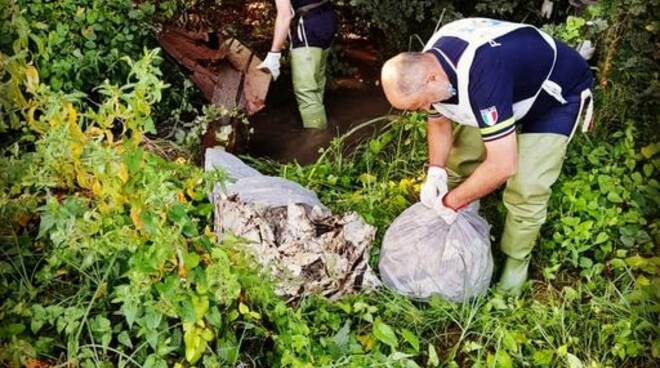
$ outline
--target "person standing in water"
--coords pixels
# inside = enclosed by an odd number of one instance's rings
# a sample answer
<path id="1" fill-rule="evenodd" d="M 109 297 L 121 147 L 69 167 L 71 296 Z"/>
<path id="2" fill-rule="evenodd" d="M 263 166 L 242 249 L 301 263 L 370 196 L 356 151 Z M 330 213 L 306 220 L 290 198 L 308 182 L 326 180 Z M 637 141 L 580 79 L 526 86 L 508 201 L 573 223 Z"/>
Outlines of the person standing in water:
<path id="1" fill-rule="evenodd" d="M 329 50 L 337 30 L 336 16 L 329 0 L 276 0 L 277 15 L 271 49 L 264 61 L 259 65 L 259 69 L 268 70 L 275 81 L 280 73 L 280 63 L 281 53 L 288 35 L 290 39 L 291 67 L 293 86 L 300 114 L 305 128 L 318 129 L 325 129 L 327 125 L 327 117 L 325 107 L 323 103 L 326 80 L 326 66 Z"/>

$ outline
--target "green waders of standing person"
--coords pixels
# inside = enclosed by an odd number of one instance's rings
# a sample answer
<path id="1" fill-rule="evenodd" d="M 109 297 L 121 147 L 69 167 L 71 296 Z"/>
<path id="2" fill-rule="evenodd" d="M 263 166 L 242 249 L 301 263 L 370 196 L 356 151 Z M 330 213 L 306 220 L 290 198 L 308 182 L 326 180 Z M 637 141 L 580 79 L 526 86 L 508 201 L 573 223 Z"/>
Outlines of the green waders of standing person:
<path id="1" fill-rule="evenodd" d="M 327 128 L 327 114 L 323 103 L 326 80 L 326 67 L 329 50 L 337 29 L 336 16 L 329 0 L 276 0 L 277 10 L 277 17 L 271 50 L 259 68 L 269 70 L 275 80 L 279 75 L 281 50 L 288 33 L 291 40 L 291 62 L 292 80 L 300 114 L 305 128 L 322 129 Z"/>

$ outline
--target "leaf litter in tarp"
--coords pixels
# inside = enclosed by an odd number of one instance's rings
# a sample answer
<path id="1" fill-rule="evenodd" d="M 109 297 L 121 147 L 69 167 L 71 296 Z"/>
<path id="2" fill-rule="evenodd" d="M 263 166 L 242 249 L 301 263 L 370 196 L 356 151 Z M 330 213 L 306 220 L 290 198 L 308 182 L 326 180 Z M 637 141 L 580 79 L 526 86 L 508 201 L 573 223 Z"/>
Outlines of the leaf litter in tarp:
<path id="1" fill-rule="evenodd" d="M 233 155 L 217 149 L 209 149 L 206 153 L 206 169 L 222 168 L 236 181 L 222 186 L 216 185 L 212 197 L 215 208 L 215 231 L 220 239 L 228 232 L 245 240 L 245 247 L 254 257 L 274 278 L 278 294 L 291 299 L 297 299 L 308 294 L 317 293 L 335 299 L 362 289 L 372 289 L 379 286 L 380 282 L 368 263 L 370 249 L 375 238 L 376 229 L 367 223 L 357 214 L 353 212 L 335 216 L 320 202 L 315 194 L 296 183 L 280 178 L 262 175 L 250 168 Z"/>

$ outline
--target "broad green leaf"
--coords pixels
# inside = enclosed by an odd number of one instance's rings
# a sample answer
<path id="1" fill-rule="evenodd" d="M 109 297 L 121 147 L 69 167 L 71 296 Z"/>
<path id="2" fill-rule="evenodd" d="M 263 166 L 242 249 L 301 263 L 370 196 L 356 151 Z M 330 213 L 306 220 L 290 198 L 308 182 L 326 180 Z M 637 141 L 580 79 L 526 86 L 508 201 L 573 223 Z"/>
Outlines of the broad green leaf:
<path id="1" fill-rule="evenodd" d="M 117 337 L 118 341 L 123 345 L 131 349 L 133 348 L 133 345 L 129 335 L 127 331 L 122 331 Z"/>
<path id="2" fill-rule="evenodd" d="M 184 255 L 184 262 L 185 266 L 188 271 L 193 269 L 198 266 L 200 261 L 200 256 L 196 253 L 192 252 Z"/>
<path id="3" fill-rule="evenodd" d="M 382 342 L 394 349 L 398 348 L 398 340 L 394 331 L 391 327 L 383 322 L 379 319 L 376 319 L 373 326 L 373 333 L 376 338 L 377 339 Z"/>
<path id="4" fill-rule="evenodd" d="M 195 318 L 196 321 L 202 320 L 209 308 L 209 300 L 207 296 L 202 296 L 192 295 L 192 303 L 194 308 Z"/>
<path id="5" fill-rule="evenodd" d="M 414 350 L 415 352 L 419 352 L 420 345 L 419 338 L 411 331 L 407 329 L 403 328 L 402 330 L 401 328 L 401 335 L 405 341 L 409 343 Z"/>
<path id="6" fill-rule="evenodd" d="M 350 320 L 346 320 L 343 326 L 333 337 L 334 342 L 341 348 L 343 348 L 347 346 L 349 342 L 350 334 Z"/>
<path id="7" fill-rule="evenodd" d="M 502 341 L 502 345 L 503 345 L 505 349 L 512 353 L 516 353 L 518 350 L 518 344 L 517 344 L 513 335 L 510 331 L 505 331 L 503 335 Z"/>
<path id="8" fill-rule="evenodd" d="M 139 312 L 139 307 L 137 303 L 131 300 L 125 300 L 121 308 L 130 329 L 132 326 L 136 319 Z"/>
<path id="9" fill-rule="evenodd" d="M 534 364 L 542 366 L 550 366 L 552 362 L 554 354 L 554 351 L 549 349 L 545 349 L 543 350 L 538 350 L 533 353 L 533 357 Z"/>
<path id="10" fill-rule="evenodd" d="M 186 360 L 192 364 L 194 364 L 200 359 L 206 348 L 207 344 L 206 340 L 201 336 L 199 329 L 193 326 L 185 331 L 184 336 L 185 352 L 185 356 Z"/>
<path id="11" fill-rule="evenodd" d="M 623 203 L 623 200 L 619 194 L 615 192 L 609 192 L 607 196 L 607 198 L 610 202 L 615 203 Z"/>
<path id="12" fill-rule="evenodd" d="M 513 361 L 507 352 L 503 350 L 499 350 L 494 354 L 490 354 L 490 352 L 487 356 L 487 362 L 489 367 L 498 368 L 513 368 Z"/>

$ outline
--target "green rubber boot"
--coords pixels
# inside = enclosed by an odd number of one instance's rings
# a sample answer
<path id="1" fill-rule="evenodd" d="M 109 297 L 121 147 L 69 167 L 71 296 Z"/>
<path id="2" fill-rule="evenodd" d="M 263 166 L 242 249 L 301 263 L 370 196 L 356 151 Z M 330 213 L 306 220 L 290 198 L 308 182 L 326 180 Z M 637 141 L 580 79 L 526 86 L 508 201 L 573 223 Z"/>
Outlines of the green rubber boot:
<path id="1" fill-rule="evenodd" d="M 498 289 L 510 295 L 519 296 L 527 279 L 529 264 L 529 258 L 523 260 L 507 257 L 501 277 L 498 285 Z"/>
<path id="2" fill-rule="evenodd" d="M 291 66 L 294 91 L 298 104 L 299 111 L 305 128 L 324 129 L 327 127 L 327 119 L 326 112 L 323 102 L 326 79 L 326 66 L 328 55 L 328 50 L 324 50 L 316 47 L 299 47 L 291 50 Z"/>

